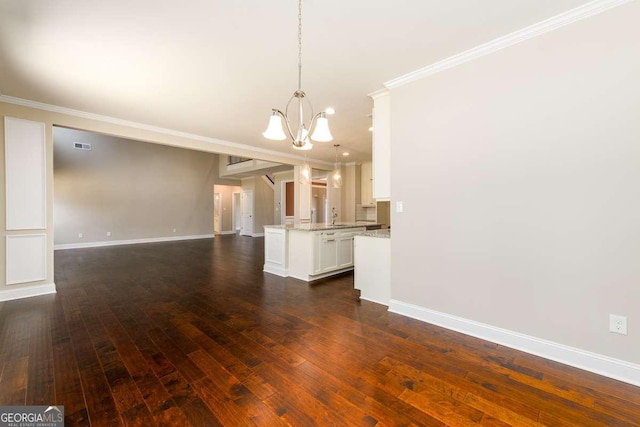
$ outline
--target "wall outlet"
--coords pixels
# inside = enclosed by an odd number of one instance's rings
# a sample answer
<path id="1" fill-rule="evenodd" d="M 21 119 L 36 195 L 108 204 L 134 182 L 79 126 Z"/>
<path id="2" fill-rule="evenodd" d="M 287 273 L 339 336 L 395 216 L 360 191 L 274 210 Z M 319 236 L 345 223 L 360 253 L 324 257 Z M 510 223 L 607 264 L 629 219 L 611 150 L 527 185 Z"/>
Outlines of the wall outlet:
<path id="1" fill-rule="evenodd" d="M 106 236 L 109 237 L 111 237 L 111 233 L 109 230 L 107 233 L 106 231 Z"/>
<path id="2" fill-rule="evenodd" d="M 403 202 L 401 201 L 397 201 L 396 204 L 396 212 L 398 213 L 402 213 L 403 211 Z"/>
<path id="3" fill-rule="evenodd" d="M 174 232 L 172 233 L 175 233 L 177 232 L 177 229 L 175 228 L 174 227 L 172 231 Z"/>
<path id="4" fill-rule="evenodd" d="M 622 316 L 610 314 L 609 319 L 609 328 L 610 332 L 627 335 L 627 316 Z"/>
<path id="5" fill-rule="evenodd" d="M 78 236 L 78 238 L 83 238 L 84 237 L 83 233 L 79 233 Z"/>

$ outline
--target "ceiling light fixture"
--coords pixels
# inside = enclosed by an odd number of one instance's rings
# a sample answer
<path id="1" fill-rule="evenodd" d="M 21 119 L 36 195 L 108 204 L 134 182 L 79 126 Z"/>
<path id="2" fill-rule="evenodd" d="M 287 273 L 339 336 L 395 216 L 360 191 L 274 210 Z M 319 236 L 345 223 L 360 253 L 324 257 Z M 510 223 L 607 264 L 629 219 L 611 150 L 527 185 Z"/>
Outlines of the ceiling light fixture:
<path id="1" fill-rule="evenodd" d="M 312 148 L 311 140 L 322 142 L 328 142 L 334 140 L 329 129 L 327 115 L 334 114 L 334 110 L 329 108 L 314 115 L 312 106 L 301 87 L 302 65 L 302 0 L 298 0 L 298 87 L 288 102 L 284 112 L 278 109 L 273 109 L 270 117 L 268 126 L 266 130 L 263 134 L 265 138 L 273 140 L 284 140 L 287 138 L 284 132 L 282 121 L 283 117 L 285 122 L 287 131 L 293 142 L 293 147 L 297 149 L 308 150 Z M 297 102 L 296 114 L 298 127 L 296 132 L 294 133 L 288 114 L 289 107 L 295 98 Z M 310 110 L 310 119 L 308 128 L 305 124 L 304 100 Z M 312 128 L 314 129 L 313 133 L 309 136 Z"/>
<path id="2" fill-rule="evenodd" d="M 334 188 L 341 188 L 342 184 L 342 178 L 341 173 L 340 166 L 338 162 L 338 150 L 339 144 L 334 144 L 335 150 L 335 165 L 334 169 L 331 174 L 331 183 Z"/>

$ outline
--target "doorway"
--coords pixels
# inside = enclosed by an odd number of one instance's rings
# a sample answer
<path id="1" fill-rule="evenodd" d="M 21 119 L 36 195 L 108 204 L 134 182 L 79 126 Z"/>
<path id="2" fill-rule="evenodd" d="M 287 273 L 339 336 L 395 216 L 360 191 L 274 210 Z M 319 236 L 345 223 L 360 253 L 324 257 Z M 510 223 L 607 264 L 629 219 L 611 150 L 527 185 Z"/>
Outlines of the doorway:
<path id="1" fill-rule="evenodd" d="M 221 230 L 221 195 L 219 192 L 215 192 L 217 193 L 214 193 L 214 234 L 220 234 Z"/>
<path id="2" fill-rule="evenodd" d="M 249 191 L 243 191 L 241 195 L 241 228 L 240 235 L 251 236 L 253 235 L 253 191 L 247 190 Z"/>
<path id="3" fill-rule="evenodd" d="M 241 206 L 241 192 L 234 192 L 232 195 L 232 212 L 233 226 L 232 228 L 235 234 L 239 234 L 241 230 L 242 225 Z"/>

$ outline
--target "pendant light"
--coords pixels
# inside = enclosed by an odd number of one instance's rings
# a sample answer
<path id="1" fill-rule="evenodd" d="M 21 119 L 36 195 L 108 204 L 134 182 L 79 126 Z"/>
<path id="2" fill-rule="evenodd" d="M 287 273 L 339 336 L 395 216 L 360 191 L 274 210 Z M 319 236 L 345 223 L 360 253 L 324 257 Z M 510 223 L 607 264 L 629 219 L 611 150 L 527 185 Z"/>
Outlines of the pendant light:
<path id="1" fill-rule="evenodd" d="M 328 142 L 334 140 L 329 129 L 327 115 L 334 114 L 334 110 L 329 108 L 314 115 L 312 106 L 301 87 L 302 65 L 302 0 L 298 0 L 298 87 L 289 100 L 284 111 L 273 108 L 269 121 L 267 129 L 263 132 L 263 136 L 268 139 L 275 140 L 283 140 L 287 139 L 283 126 L 283 118 L 286 125 L 286 129 L 288 134 L 292 140 L 294 149 L 308 150 L 312 148 L 311 140 L 322 142 Z M 297 130 L 293 127 L 288 114 L 290 106 L 294 100 L 295 112 L 297 123 Z M 306 116 L 311 118 L 307 126 L 305 123 L 305 100 L 307 107 L 311 112 Z"/>
<path id="2" fill-rule="evenodd" d="M 303 185 L 308 185 L 311 181 L 312 175 L 312 171 L 310 166 L 308 162 L 307 162 L 305 157 L 305 162 L 300 166 L 299 173 L 298 182 Z"/>
<path id="3" fill-rule="evenodd" d="M 338 153 L 337 151 L 340 144 L 334 144 L 335 150 L 335 164 L 334 169 L 331 173 L 331 183 L 334 188 L 341 188 L 341 187 L 343 183 L 341 173 L 340 166 L 338 162 Z"/>

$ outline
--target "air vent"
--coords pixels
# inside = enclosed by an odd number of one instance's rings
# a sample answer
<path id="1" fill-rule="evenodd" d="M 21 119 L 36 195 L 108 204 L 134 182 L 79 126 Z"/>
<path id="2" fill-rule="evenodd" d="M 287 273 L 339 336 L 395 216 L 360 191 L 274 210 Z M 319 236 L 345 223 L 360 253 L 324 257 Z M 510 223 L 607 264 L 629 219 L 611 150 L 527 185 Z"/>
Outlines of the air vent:
<path id="1" fill-rule="evenodd" d="M 92 148 L 91 149 L 91 144 L 78 142 L 74 142 L 72 146 L 76 149 L 85 150 L 89 150 L 89 152 Z"/>

